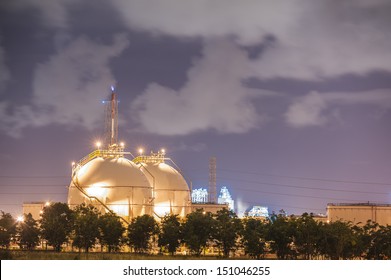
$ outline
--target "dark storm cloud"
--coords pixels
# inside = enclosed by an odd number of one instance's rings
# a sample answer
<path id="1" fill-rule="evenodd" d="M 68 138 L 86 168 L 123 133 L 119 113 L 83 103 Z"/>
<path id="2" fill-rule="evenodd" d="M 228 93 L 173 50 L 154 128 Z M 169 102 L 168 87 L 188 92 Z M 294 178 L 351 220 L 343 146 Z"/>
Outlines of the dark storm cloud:
<path id="1" fill-rule="evenodd" d="M 14 1 L 9 1 L 3 4 L 7 6 L 8 9 L 18 10 L 33 9 L 38 12 L 41 20 L 41 23 L 47 27 L 54 28 L 67 28 L 69 25 L 69 20 L 68 9 L 70 5 L 75 3 L 78 1 L 76 0 L 16 0 Z"/>

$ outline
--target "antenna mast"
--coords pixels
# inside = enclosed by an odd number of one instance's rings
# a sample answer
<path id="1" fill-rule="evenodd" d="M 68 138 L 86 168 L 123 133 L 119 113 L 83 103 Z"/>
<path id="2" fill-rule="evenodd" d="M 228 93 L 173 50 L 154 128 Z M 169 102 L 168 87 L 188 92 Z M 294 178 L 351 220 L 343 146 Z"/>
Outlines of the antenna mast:
<path id="1" fill-rule="evenodd" d="M 106 109 L 105 132 L 105 143 L 107 146 L 109 150 L 114 149 L 118 146 L 118 102 L 114 86 L 111 86 L 111 94 L 110 99 L 111 100 L 103 102 L 106 104 Z"/>
<path id="2" fill-rule="evenodd" d="M 211 157 L 209 163 L 209 202 L 212 203 L 216 203 L 217 199 L 216 198 L 216 157 Z"/>

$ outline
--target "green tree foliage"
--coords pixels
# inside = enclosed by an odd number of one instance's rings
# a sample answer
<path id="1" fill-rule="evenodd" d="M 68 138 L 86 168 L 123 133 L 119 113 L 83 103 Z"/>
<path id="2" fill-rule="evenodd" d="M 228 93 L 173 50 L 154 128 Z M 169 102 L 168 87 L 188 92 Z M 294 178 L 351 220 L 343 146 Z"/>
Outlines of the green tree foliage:
<path id="1" fill-rule="evenodd" d="M 99 238 L 101 245 L 106 245 L 110 253 L 113 249 L 117 250 L 121 243 L 122 239 L 125 229 L 121 222 L 119 217 L 114 213 L 109 212 L 99 217 L 99 226 L 100 234 Z"/>
<path id="2" fill-rule="evenodd" d="M 66 203 L 55 203 L 51 205 L 44 208 L 41 217 L 40 225 L 42 237 L 47 240 L 48 244 L 54 247 L 56 251 L 60 251 L 62 244 L 67 241 L 72 231 L 73 225 L 73 213 Z"/>
<path id="3" fill-rule="evenodd" d="M 19 238 L 19 245 L 21 248 L 25 248 L 29 250 L 31 250 L 35 248 L 39 242 L 39 236 L 40 232 L 39 230 L 37 221 L 33 218 L 31 213 L 24 215 L 24 219 L 23 221 L 18 223 L 17 232 L 18 230 Z"/>
<path id="4" fill-rule="evenodd" d="M 73 245 L 79 248 L 83 248 L 88 254 L 89 249 L 93 247 L 96 243 L 100 235 L 99 228 L 99 211 L 95 207 L 91 205 L 87 205 L 83 203 L 83 204 L 77 206 L 74 211 L 74 232 Z"/>
<path id="5" fill-rule="evenodd" d="M 244 248 L 245 253 L 252 258 L 260 259 L 265 256 L 266 250 L 266 238 L 268 227 L 267 223 L 258 219 L 252 218 L 247 218 L 242 221 L 243 225 L 242 236 L 241 242 Z"/>
<path id="6" fill-rule="evenodd" d="M 237 241 L 241 233 L 242 229 L 242 225 L 240 220 L 234 212 L 224 208 L 217 212 L 214 216 L 215 220 L 214 227 L 212 231 L 212 236 L 217 245 L 219 249 L 223 251 L 224 257 L 229 257 L 230 251 L 234 249 L 237 245 Z"/>
<path id="7" fill-rule="evenodd" d="M 295 227 L 296 227 L 294 219 L 286 217 L 286 216 L 283 212 L 279 214 L 275 214 L 271 215 L 270 220 L 268 232 L 268 238 L 271 242 L 271 247 L 272 251 L 276 253 L 278 259 L 294 259 L 297 257 L 297 253 L 294 247 L 294 241 Z"/>
<path id="8" fill-rule="evenodd" d="M 354 254 L 354 246 L 357 244 L 351 224 L 352 223 L 341 221 L 334 221 L 336 222 L 326 223 L 322 224 L 321 228 L 319 246 L 320 252 L 324 255 L 331 259 L 336 260 L 343 259 L 347 259 L 351 258 Z"/>
<path id="9" fill-rule="evenodd" d="M 387 225 L 388 226 L 380 226 L 377 224 L 372 224 L 369 236 L 370 240 L 365 244 L 368 244 L 367 259 L 373 259 L 378 260 L 391 259 L 391 226 Z"/>
<path id="10" fill-rule="evenodd" d="M 160 227 L 161 227 L 158 240 L 158 246 L 164 246 L 167 248 L 171 255 L 175 255 L 174 254 L 179 246 L 182 238 L 182 231 L 180 221 L 178 215 L 165 215 L 161 221 L 161 223 Z"/>
<path id="11" fill-rule="evenodd" d="M 6 213 L 2 211 L 1 210 L 0 225 L 0 247 L 8 249 L 11 241 L 11 239 L 15 233 L 16 229 L 15 224 L 16 226 L 16 222 L 15 220 L 10 213 Z"/>
<path id="12" fill-rule="evenodd" d="M 155 235 L 159 233 L 159 227 L 157 223 L 153 217 L 149 215 L 145 214 L 145 215 L 134 218 L 132 220 L 128 227 L 128 241 L 130 246 L 138 253 L 143 253 L 147 252 L 150 248 L 151 242 L 151 238 L 155 236 Z"/>
<path id="13" fill-rule="evenodd" d="M 211 235 L 213 230 L 214 220 L 210 212 L 205 213 L 202 209 L 198 209 L 193 212 L 188 214 L 184 223 L 183 224 L 183 241 L 190 250 L 190 251 L 198 256 L 200 255 L 202 251 L 206 246 L 208 242 L 211 238 Z"/>
<path id="14" fill-rule="evenodd" d="M 314 220 L 312 216 L 305 212 L 303 215 L 295 220 L 295 225 L 296 227 L 294 237 L 295 246 L 299 254 L 301 254 L 304 259 L 313 259 L 317 254 L 317 245 L 319 240 L 320 228 L 318 223 Z"/>

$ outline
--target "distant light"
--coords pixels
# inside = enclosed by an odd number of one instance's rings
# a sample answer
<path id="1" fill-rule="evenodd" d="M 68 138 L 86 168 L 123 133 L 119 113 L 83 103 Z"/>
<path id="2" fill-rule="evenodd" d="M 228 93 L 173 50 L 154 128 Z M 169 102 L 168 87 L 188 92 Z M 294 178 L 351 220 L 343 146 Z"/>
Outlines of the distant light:
<path id="1" fill-rule="evenodd" d="M 113 91 L 115 90 L 115 89 L 113 85 L 111 87 L 112 92 Z"/>
<path id="2" fill-rule="evenodd" d="M 122 141 L 120 144 L 121 147 L 124 147 L 125 145 L 124 141 L 123 143 Z"/>
<path id="3" fill-rule="evenodd" d="M 100 148 L 101 147 L 101 143 L 102 142 L 98 141 L 96 143 L 97 148 Z"/>
<path id="4" fill-rule="evenodd" d="M 206 213 L 206 211 L 203 211 L 203 215 L 207 214 Z"/>
<path id="5" fill-rule="evenodd" d="M 73 167 L 76 163 L 74 161 L 70 164 L 72 164 Z"/>
<path id="6" fill-rule="evenodd" d="M 49 201 L 45 203 L 46 208 L 48 206 L 50 206 L 50 202 Z"/>
<path id="7" fill-rule="evenodd" d="M 24 217 L 22 216 L 18 216 L 17 218 L 17 222 L 23 222 L 24 221 Z"/>
<path id="8" fill-rule="evenodd" d="M 142 148 L 139 148 L 138 151 L 140 155 L 142 155 L 144 151 Z"/>
<path id="9" fill-rule="evenodd" d="M 161 153 L 165 154 L 166 152 L 167 151 L 163 148 L 162 150 L 161 148 Z"/>

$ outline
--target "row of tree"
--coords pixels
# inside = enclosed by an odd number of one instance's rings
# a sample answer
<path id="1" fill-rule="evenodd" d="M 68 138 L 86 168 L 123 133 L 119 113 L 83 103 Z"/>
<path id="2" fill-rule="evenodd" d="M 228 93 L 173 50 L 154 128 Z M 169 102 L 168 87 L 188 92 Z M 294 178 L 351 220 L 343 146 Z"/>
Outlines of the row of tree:
<path id="1" fill-rule="evenodd" d="M 11 242 L 16 242 L 21 248 L 33 249 L 43 240 L 59 252 L 65 244 L 82 249 L 87 252 L 97 244 L 107 248 L 108 252 L 120 250 L 122 246 L 129 246 L 137 253 L 148 253 L 153 248 L 159 248 L 161 252 L 175 253 L 181 245 L 186 247 L 192 254 L 199 255 L 208 248 L 216 247 L 225 257 L 229 257 L 231 253 L 238 253 L 242 252 L 252 258 L 264 258 L 266 254 L 272 253 L 276 255 L 278 259 L 314 259 L 318 258 L 331 259 L 391 259 L 391 226 L 381 226 L 370 221 L 363 225 L 353 225 L 348 222 L 338 221 L 329 223 L 316 221 L 312 216 L 306 213 L 299 217 L 288 217 L 283 213 L 271 215 L 269 219 L 263 220 L 252 218 L 239 219 L 234 212 L 223 209 L 214 214 L 200 210 L 190 213 L 182 220 L 176 215 L 167 215 L 158 223 L 151 215 L 145 215 L 133 218 L 126 228 L 118 216 L 113 213 L 101 214 L 97 209 L 90 205 L 80 205 L 73 210 L 63 203 L 55 203 L 44 208 L 40 221 L 33 220 L 31 214 L 25 215 L 23 222 L 16 222 L 10 214 L 2 212 L 0 223 L 0 243 L 2 247 L 8 248 Z"/>

